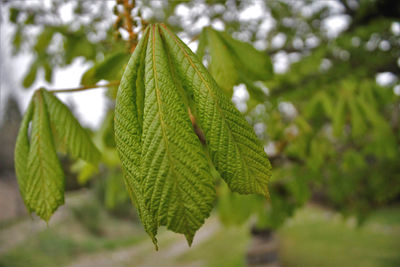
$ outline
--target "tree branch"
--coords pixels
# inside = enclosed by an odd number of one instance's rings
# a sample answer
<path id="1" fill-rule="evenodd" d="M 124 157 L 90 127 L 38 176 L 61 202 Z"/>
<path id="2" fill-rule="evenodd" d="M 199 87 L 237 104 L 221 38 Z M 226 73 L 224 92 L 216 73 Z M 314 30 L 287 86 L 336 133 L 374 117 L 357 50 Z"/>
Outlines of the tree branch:
<path id="1" fill-rule="evenodd" d="M 76 92 L 88 90 L 93 89 L 109 87 L 114 86 L 118 86 L 120 83 L 120 81 L 114 81 L 107 84 L 101 85 L 93 85 L 83 86 L 76 88 L 60 89 L 48 90 L 49 92 L 54 93 L 63 93 Z"/>

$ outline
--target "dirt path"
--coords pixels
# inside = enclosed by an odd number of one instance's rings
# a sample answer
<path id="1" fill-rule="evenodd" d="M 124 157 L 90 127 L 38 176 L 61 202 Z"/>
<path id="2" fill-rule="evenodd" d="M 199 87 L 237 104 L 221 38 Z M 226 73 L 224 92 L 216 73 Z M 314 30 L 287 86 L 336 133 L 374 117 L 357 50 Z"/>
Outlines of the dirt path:
<path id="1" fill-rule="evenodd" d="M 159 235 L 160 245 L 159 251 L 155 251 L 153 245 L 149 239 L 139 244 L 129 247 L 110 252 L 106 251 L 80 257 L 75 261 L 68 265 L 68 267 L 87 267 L 130 266 L 173 266 L 173 259 L 193 248 L 210 238 L 220 227 L 218 220 L 214 219 L 209 219 L 206 223 L 197 233 L 191 248 L 189 248 L 185 239 L 180 235 L 175 234 L 171 232 L 164 232 Z M 197 266 L 196 264 L 189 266 Z"/>

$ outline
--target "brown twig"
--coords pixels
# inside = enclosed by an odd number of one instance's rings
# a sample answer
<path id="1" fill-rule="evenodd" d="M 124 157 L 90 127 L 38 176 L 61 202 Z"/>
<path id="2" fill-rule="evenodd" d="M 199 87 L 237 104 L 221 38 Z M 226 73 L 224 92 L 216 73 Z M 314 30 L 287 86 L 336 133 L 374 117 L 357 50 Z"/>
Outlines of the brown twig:
<path id="1" fill-rule="evenodd" d="M 125 17 L 125 25 L 124 29 L 128 32 L 129 36 L 130 52 L 132 53 L 136 47 L 137 43 L 137 34 L 134 32 L 133 27 L 135 23 L 134 22 L 132 18 L 131 13 L 132 10 L 135 6 L 135 0 L 132 0 L 132 3 L 129 3 L 129 0 L 123 0 L 123 6 L 124 10 L 123 14 Z"/>
<path id="2" fill-rule="evenodd" d="M 109 87 L 114 86 L 118 86 L 120 83 L 120 81 L 114 81 L 107 84 L 101 85 L 94 85 L 82 86 L 77 88 L 59 89 L 48 90 L 49 92 L 54 93 L 60 93 L 75 92 L 88 90 L 93 89 Z"/>

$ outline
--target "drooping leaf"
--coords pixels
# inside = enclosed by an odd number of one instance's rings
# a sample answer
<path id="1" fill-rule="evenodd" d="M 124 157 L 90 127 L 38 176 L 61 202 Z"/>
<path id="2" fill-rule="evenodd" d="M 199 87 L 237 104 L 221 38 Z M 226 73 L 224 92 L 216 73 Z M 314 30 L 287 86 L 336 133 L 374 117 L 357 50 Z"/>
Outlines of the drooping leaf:
<path id="1" fill-rule="evenodd" d="M 16 8 L 10 8 L 9 11 L 9 20 L 13 23 L 17 23 L 18 18 L 20 13 L 20 12 L 21 11 Z"/>
<path id="2" fill-rule="evenodd" d="M 361 110 L 356 100 L 357 96 L 352 95 L 347 101 L 351 115 L 351 130 L 353 138 L 357 139 L 358 138 L 362 137 L 367 129 L 367 126 L 364 119 L 364 115 Z"/>
<path id="3" fill-rule="evenodd" d="M 31 140 L 28 159 L 28 172 L 25 189 L 25 197 L 29 210 L 33 211 L 44 220 L 48 221 L 55 210 L 64 203 L 64 175 L 59 161 L 57 156 L 50 125 L 49 113 L 42 94 L 44 90 L 40 90 L 35 93 L 34 100 L 35 106 L 33 114 Z"/>
<path id="4" fill-rule="evenodd" d="M 209 49 L 211 61 L 208 67 L 210 72 L 217 83 L 224 91 L 228 97 L 232 97 L 233 91 L 233 86 L 239 83 L 239 77 L 238 72 L 235 67 L 235 64 L 228 47 L 226 45 L 221 39 L 217 33 L 217 32 L 211 29 L 208 29 Z"/>
<path id="5" fill-rule="evenodd" d="M 270 176 L 270 164 L 264 151 L 252 128 L 247 122 L 243 116 L 223 93 L 214 80 L 193 52 L 169 30 L 162 24 L 161 29 L 166 41 L 169 53 L 171 54 L 175 64 L 177 72 L 188 95 L 192 96 L 196 112 L 195 116 L 205 134 L 208 149 L 215 167 L 232 190 L 244 194 L 257 193 L 268 196 L 267 182 Z"/>
<path id="6" fill-rule="evenodd" d="M 34 47 L 35 51 L 40 55 L 42 53 L 44 53 L 51 42 L 55 31 L 52 27 L 45 27 L 43 30 L 37 37 L 36 43 Z"/>
<path id="7" fill-rule="evenodd" d="M 101 80 L 106 80 L 111 81 L 120 79 L 122 75 L 122 71 L 127 63 L 129 59 L 129 54 L 125 52 L 117 52 L 107 57 L 102 61 L 97 63 L 91 68 L 84 73 L 81 79 L 81 84 L 86 85 L 91 85 L 96 83 Z"/>
<path id="8" fill-rule="evenodd" d="M 217 31 L 207 26 L 202 32 L 200 36 L 200 41 L 197 53 L 202 61 L 207 46 L 210 55 L 208 68 L 217 83 L 230 98 L 233 92 L 233 86 L 243 82 L 249 89 L 253 107 L 258 103 L 263 103 L 266 99 L 265 93 L 253 84 L 257 81 L 264 81 L 270 78 L 273 72 L 271 60 L 267 54 L 254 48 L 251 44 L 234 39 L 227 33 Z"/>
<path id="9" fill-rule="evenodd" d="M 28 157 L 30 148 L 29 127 L 30 122 L 31 122 L 34 110 L 34 103 L 35 102 L 31 101 L 23 118 L 18 134 L 16 142 L 14 155 L 15 169 L 16 174 L 19 186 L 19 189 L 26 206 L 30 212 L 30 209 L 26 197 L 26 193 L 27 189 L 26 188 L 29 170 L 28 172 Z"/>
<path id="10" fill-rule="evenodd" d="M 254 48 L 251 44 L 237 40 L 231 37 L 228 33 L 224 32 L 218 32 L 213 30 L 219 34 L 229 48 L 231 53 L 236 56 L 237 60 L 236 64 L 242 73 L 243 72 L 248 79 L 258 81 L 256 80 L 264 81 L 271 77 L 273 70 L 271 61 L 268 55 L 264 52 L 258 50 Z"/>
<path id="11" fill-rule="evenodd" d="M 143 110 L 144 84 L 143 74 L 144 64 L 144 60 L 149 34 L 149 30 L 147 29 L 136 48 L 129 61 L 122 78 L 118 91 L 115 110 L 115 141 L 124 172 L 124 180 L 132 201 L 136 206 L 143 225 L 157 247 L 157 241 L 155 237 L 157 230 L 157 226 L 155 218 L 150 215 L 146 207 L 143 196 L 142 181 L 140 174 L 140 160 L 142 148 L 141 142 L 142 130 L 143 112 L 138 110 Z"/>
<path id="12" fill-rule="evenodd" d="M 95 45 L 89 41 L 85 33 L 81 31 L 78 31 L 73 33 L 68 32 L 64 33 L 64 46 L 65 56 L 64 54 L 66 64 L 71 64 L 74 59 L 81 56 L 89 60 L 94 58 L 96 54 Z"/>
<path id="13" fill-rule="evenodd" d="M 333 114 L 332 120 L 333 128 L 333 134 L 338 137 L 341 136 L 346 120 L 346 100 L 344 96 L 340 95 L 338 99 L 338 101 L 336 105 L 335 111 Z"/>
<path id="14" fill-rule="evenodd" d="M 206 47 L 208 43 L 206 31 L 202 31 L 200 34 L 199 39 L 199 43 L 196 52 L 197 55 L 200 60 L 201 61 L 202 61 L 206 51 Z"/>
<path id="15" fill-rule="evenodd" d="M 123 203 L 129 199 L 129 196 L 125 188 L 122 175 L 120 171 L 119 172 L 115 171 L 112 171 L 107 177 L 105 191 L 105 202 L 106 208 L 111 209 L 115 208 L 118 205 Z"/>
<path id="16" fill-rule="evenodd" d="M 45 90 L 42 90 L 43 97 L 45 102 L 48 107 L 51 123 L 54 126 L 58 141 L 61 142 L 61 146 L 66 147 L 68 153 L 73 157 L 82 159 L 89 162 L 96 163 L 100 157 L 100 153 L 94 145 L 87 131 L 83 128 L 70 111 L 68 107 L 67 107 L 51 93 Z"/>
<path id="17" fill-rule="evenodd" d="M 52 82 L 53 72 L 52 66 L 50 66 L 49 62 L 45 62 L 44 64 L 43 62 L 43 66 L 42 64 L 45 74 L 45 80 L 49 83 L 51 83 Z"/>
<path id="18" fill-rule="evenodd" d="M 107 113 L 105 120 L 104 118 L 103 126 L 102 126 L 104 130 L 103 129 L 102 138 L 103 142 L 105 145 L 106 146 L 112 148 L 116 146 L 115 141 L 115 137 L 114 139 L 115 134 L 114 129 L 114 120 L 115 114 L 114 109 L 110 109 Z"/>
<path id="19" fill-rule="evenodd" d="M 72 165 L 70 169 L 72 172 L 77 174 L 77 180 L 80 185 L 85 185 L 94 175 L 99 173 L 99 169 L 97 165 L 92 164 L 82 160 L 78 160 Z"/>
<path id="20" fill-rule="evenodd" d="M 146 57 L 145 82 L 145 96 L 143 121 L 141 167 L 141 174 L 143 178 L 143 189 L 146 203 L 151 214 L 156 217 L 159 225 L 166 225 L 169 229 L 185 235 L 190 246 L 192 242 L 194 233 L 198 230 L 210 213 L 215 195 L 213 181 L 206 157 L 203 151 L 200 141 L 194 132 L 183 100 L 172 78 L 169 68 L 167 55 L 159 33 L 158 25 L 152 25 L 151 33 L 148 42 Z"/>
<path id="21" fill-rule="evenodd" d="M 264 204 L 265 200 L 261 198 L 263 197 L 252 195 L 241 195 L 237 193 L 231 192 L 225 184 L 221 184 L 218 190 L 218 198 L 217 209 L 219 217 L 223 224 L 228 225 L 239 225 L 247 221 L 252 214 L 252 213 L 259 209 L 259 206 Z"/>
<path id="22" fill-rule="evenodd" d="M 25 76 L 23 81 L 23 85 L 25 88 L 29 88 L 34 82 L 36 78 L 38 67 L 38 66 L 37 62 L 34 62 L 30 65 L 28 73 Z"/>

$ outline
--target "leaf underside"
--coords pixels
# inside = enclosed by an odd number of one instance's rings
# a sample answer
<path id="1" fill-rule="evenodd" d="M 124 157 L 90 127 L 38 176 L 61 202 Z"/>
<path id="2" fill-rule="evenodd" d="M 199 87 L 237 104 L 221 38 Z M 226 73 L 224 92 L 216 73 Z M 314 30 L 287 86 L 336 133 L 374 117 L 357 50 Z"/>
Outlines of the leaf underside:
<path id="1" fill-rule="evenodd" d="M 64 191 L 65 183 L 64 174 L 59 160 L 57 156 L 55 140 L 64 140 L 64 144 L 71 156 L 84 159 L 93 163 L 97 161 L 100 155 L 97 149 L 93 144 L 90 139 L 87 132 L 81 127 L 79 123 L 65 105 L 50 93 L 43 89 L 39 89 L 34 95 L 25 114 L 19 131 L 15 148 L 15 168 L 21 194 L 25 204 L 29 212 L 34 212 L 47 222 L 56 209 L 64 203 Z"/>
<path id="2" fill-rule="evenodd" d="M 88 133 L 80 124 L 72 114 L 70 110 L 61 101 L 48 91 L 43 90 L 44 99 L 49 111 L 51 123 L 55 129 L 57 135 L 57 139 L 63 147 L 66 147 L 68 153 L 75 158 L 80 158 L 88 162 L 96 163 L 100 157 L 100 153 L 92 142 Z"/>
<path id="3" fill-rule="evenodd" d="M 174 57 L 176 69 L 182 79 L 184 88 L 192 95 L 197 112 L 196 117 L 206 137 L 208 149 L 211 155 L 213 164 L 220 174 L 223 179 L 227 182 L 231 190 L 243 194 L 257 193 L 262 194 L 268 197 L 267 183 L 270 176 L 270 163 L 262 147 L 253 130 L 240 112 L 236 109 L 232 103 L 222 92 L 214 80 L 193 52 L 180 40 L 165 27 L 161 27 L 164 34 L 168 49 Z"/>
<path id="4" fill-rule="evenodd" d="M 38 91 L 35 95 L 34 101 L 35 105 L 32 123 L 32 127 L 31 140 L 27 165 L 29 171 L 26 183 L 26 198 L 30 209 L 43 219 L 48 221 L 55 210 L 64 203 L 64 175 L 59 161 L 56 152 L 51 131 L 48 109 L 44 102 L 42 91 Z"/>
<path id="5" fill-rule="evenodd" d="M 250 125 L 225 95 L 193 52 L 162 24 L 149 26 L 135 50 L 123 75 L 117 96 L 115 114 L 115 138 L 125 175 L 125 181 L 133 201 L 137 207 L 145 229 L 157 245 L 156 235 L 158 226 L 165 226 L 173 231 L 184 234 L 190 245 L 195 233 L 209 216 L 215 196 L 214 183 L 206 153 L 209 153 L 215 167 L 232 190 L 244 194 L 258 193 L 268 197 L 267 184 L 270 173 L 270 164 L 263 149 Z M 194 130 L 189 113 L 193 113 L 200 130 L 204 132 L 206 140 L 206 152 Z"/>
<path id="6" fill-rule="evenodd" d="M 251 44 L 234 39 L 228 33 L 217 31 L 209 27 L 205 27 L 200 36 L 199 46 L 196 53 L 202 61 L 207 46 L 210 57 L 208 69 L 217 83 L 230 98 L 232 96 L 234 84 L 245 83 L 250 94 L 255 96 L 253 98 L 262 102 L 265 98 L 265 93 L 253 83 L 257 81 L 264 81 L 271 77 L 273 70 L 271 61 L 267 54 L 254 48 Z"/>

